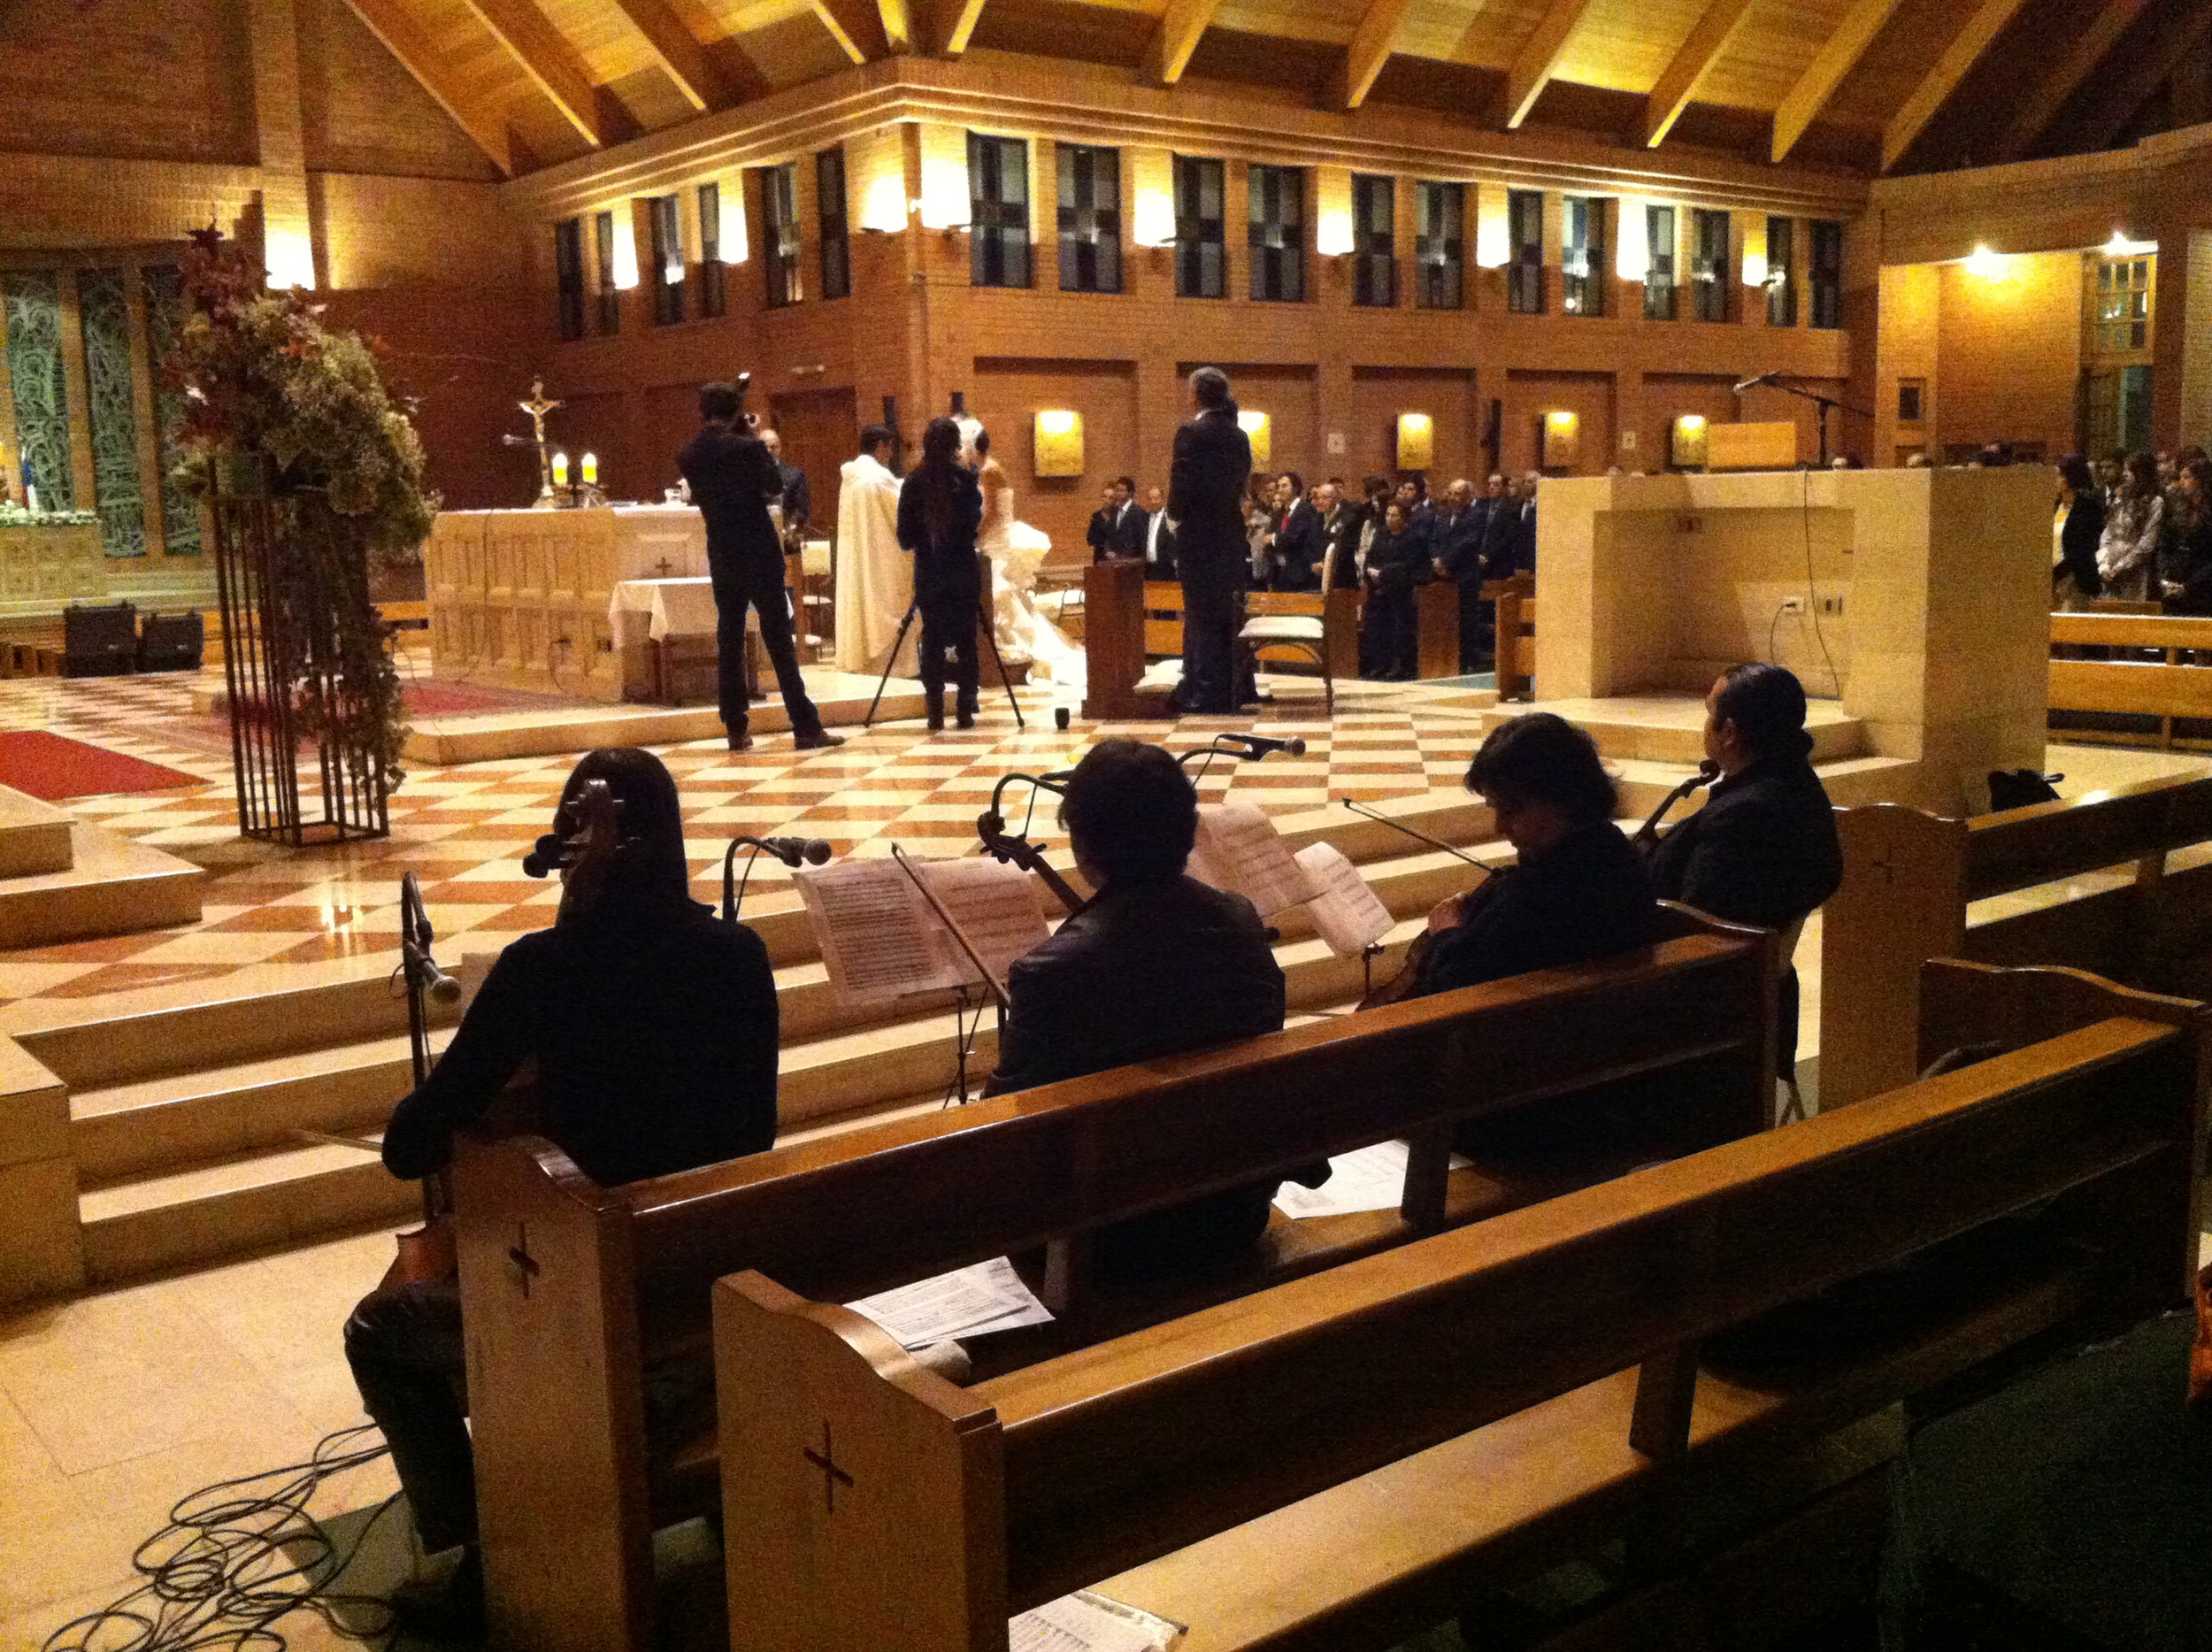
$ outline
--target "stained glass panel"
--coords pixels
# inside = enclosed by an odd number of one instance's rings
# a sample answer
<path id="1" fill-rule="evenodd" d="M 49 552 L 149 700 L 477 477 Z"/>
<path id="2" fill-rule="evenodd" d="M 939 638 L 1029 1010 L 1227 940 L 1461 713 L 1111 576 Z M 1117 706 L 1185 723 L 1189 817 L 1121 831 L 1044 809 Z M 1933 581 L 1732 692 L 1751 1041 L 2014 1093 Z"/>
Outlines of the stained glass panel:
<path id="1" fill-rule="evenodd" d="M 156 265 L 144 269 L 149 344 L 162 480 L 162 507 L 165 552 L 170 557 L 196 555 L 202 550 L 199 509 L 181 486 L 176 473 L 183 455 L 178 439 L 184 415 L 183 397 L 170 381 L 169 370 L 176 357 L 186 313 L 180 269 L 174 265 Z"/>
<path id="2" fill-rule="evenodd" d="M 5 310 L 8 357 L 24 480 L 36 488 L 42 505 L 63 510 L 73 507 L 73 490 L 66 387 L 61 344 L 58 275 L 50 271 L 24 270 L 0 274 L 0 303 Z"/>
<path id="3" fill-rule="evenodd" d="M 118 267 L 79 271 L 78 291 L 85 350 L 96 501 L 107 556 L 114 559 L 144 557 L 147 548 L 125 271 Z"/>

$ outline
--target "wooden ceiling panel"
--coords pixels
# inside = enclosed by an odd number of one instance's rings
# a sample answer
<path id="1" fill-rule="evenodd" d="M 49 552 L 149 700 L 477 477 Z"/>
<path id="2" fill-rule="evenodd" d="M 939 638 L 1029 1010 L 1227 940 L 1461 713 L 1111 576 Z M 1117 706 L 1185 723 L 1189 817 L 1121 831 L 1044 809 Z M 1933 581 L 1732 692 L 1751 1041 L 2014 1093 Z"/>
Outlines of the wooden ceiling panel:
<path id="1" fill-rule="evenodd" d="M 1212 27 L 1202 38 L 1187 67 L 1186 80 L 1203 79 L 1290 91 L 1303 98 L 1317 98 L 1342 60 L 1341 48 L 1325 43 L 1260 36 L 1223 27 Z"/>
<path id="2" fill-rule="evenodd" d="M 1411 0 L 1401 21 L 1395 47 L 1399 52 L 1486 68 L 1505 69 L 1540 22 L 1546 9 L 1545 0 Z"/>
<path id="3" fill-rule="evenodd" d="M 1367 8 L 1365 0 L 1225 0 L 1216 12 L 1212 27 L 1246 33 L 1342 46 L 1352 39 Z"/>
<path id="4" fill-rule="evenodd" d="M 619 7 L 602 0 L 536 0 L 539 9 L 585 60 L 596 84 L 608 85 L 656 65 L 649 46 L 624 18 Z"/>
<path id="5" fill-rule="evenodd" d="M 1932 67 L 1981 7 L 1979 0 L 1905 0 L 1826 104 L 1822 119 L 1863 129 L 1886 125 L 1913 95 Z"/>
<path id="6" fill-rule="evenodd" d="M 680 15 L 688 19 L 702 40 L 712 41 L 734 37 L 786 22 L 795 17 L 812 15 L 810 0 L 671 0 Z"/>
<path id="7" fill-rule="evenodd" d="M 763 78 L 771 87 L 784 88 L 840 72 L 849 65 L 849 60 L 831 33 L 822 26 L 810 9 L 741 35 L 740 42 Z"/>
<path id="8" fill-rule="evenodd" d="M 986 0 L 970 40 L 970 53 L 992 50 L 1065 57 L 1081 62 L 1134 66 L 1141 60 L 1159 25 L 1156 16 L 1123 6 L 1081 4 L 1071 0 Z"/>
<path id="9" fill-rule="evenodd" d="M 1557 80 L 1613 90 L 1648 93 L 1705 11 L 1707 0 L 1594 0 L 1567 45 L 1557 70 Z"/>
<path id="10" fill-rule="evenodd" d="M 610 82 L 607 87 L 641 128 L 649 131 L 677 124 L 699 112 L 672 81 L 656 64 Z"/>
<path id="11" fill-rule="evenodd" d="M 1700 90 L 1701 101 L 1737 108 L 1770 111 L 1778 107 L 1836 30 L 1848 9 L 1849 0 L 1770 0 L 1754 6 L 1750 15 Z"/>

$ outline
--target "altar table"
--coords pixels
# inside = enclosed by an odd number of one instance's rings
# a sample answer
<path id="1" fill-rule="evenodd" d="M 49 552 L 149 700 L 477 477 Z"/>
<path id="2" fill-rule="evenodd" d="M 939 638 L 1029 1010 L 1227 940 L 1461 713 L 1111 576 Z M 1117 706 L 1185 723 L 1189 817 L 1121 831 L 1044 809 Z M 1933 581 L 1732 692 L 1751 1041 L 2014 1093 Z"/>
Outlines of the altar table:
<path id="1" fill-rule="evenodd" d="M 109 593 L 102 532 L 97 523 L 55 524 L 35 521 L 29 524 L 0 526 L 0 618 L 53 616 L 72 602 L 103 600 Z"/>

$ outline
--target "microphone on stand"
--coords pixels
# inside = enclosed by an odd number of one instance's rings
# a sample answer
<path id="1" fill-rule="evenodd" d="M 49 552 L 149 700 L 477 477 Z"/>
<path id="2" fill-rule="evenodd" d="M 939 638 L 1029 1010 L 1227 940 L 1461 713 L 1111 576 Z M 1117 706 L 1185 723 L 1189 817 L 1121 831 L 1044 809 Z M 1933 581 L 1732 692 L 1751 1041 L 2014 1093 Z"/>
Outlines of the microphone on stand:
<path id="1" fill-rule="evenodd" d="M 1274 752 L 1281 752 L 1293 757 L 1304 756 L 1308 743 L 1301 737 L 1279 738 L 1245 734 L 1225 734 L 1217 736 L 1217 740 L 1236 743 L 1244 747 L 1247 757 L 1257 759 Z"/>
<path id="2" fill-rule="evenodd" d="M 1733 393 L 1741 395 L 1755 388 L 1771 383 L 1781 376 L 1778 371 L 1766 373 L 1738 381 L 1733 385 Z"/>
<path id="3" fill-rule="evenodd" d="M 735 924 L 744 891 L 734 878 L 734 857 L 741 849 L 749 848 L 768 854 L 794 870 L 803 864 L 819 865 L 831 860 L 833 851 L 828 841 L 794 835 L 758 836 L 741 834 L 732 839 L 724 858 L 722 918 L 726 923 Z M 750 860 L 745 878 L 749 881 Z"/>

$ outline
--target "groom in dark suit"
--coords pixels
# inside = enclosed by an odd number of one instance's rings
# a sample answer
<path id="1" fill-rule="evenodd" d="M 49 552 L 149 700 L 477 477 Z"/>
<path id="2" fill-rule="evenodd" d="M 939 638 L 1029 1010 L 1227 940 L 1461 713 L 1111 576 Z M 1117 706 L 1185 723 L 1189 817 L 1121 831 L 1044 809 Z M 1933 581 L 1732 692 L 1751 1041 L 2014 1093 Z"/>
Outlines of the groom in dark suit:
<path id="1" fill-rule="evenodd" d="M 1184 676 L 1176 698 L 1185 712 L 1233 713 L 1237 708 L 1232 676 L 1240 592 L 1247 574 L 1250 554 L 1245 529 L 1244 500 L 1252 463 L 1249 439 L 1237 423 L 1237 409 L 1225 373 L 1208 365 L 1193 372 L 1188 383 L 1194 415 L 1175 434 L 1167 508 L 1177 531 L 1177 554 L 1184 595 Z"/>

